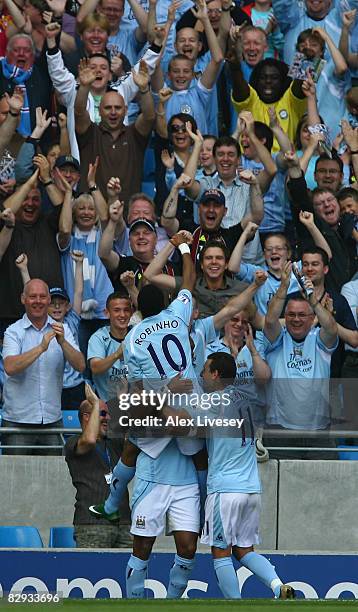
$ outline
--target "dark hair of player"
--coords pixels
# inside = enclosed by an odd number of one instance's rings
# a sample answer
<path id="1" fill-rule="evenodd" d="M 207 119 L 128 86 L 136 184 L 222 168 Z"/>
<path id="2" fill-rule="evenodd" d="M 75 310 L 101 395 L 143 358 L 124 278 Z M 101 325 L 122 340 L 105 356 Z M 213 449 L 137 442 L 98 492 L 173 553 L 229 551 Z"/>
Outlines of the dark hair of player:
<path id="1" fill-rule="evenodd" d="M 221 351 L 210 354 L 208 357 L 209 363 L 209 368 L 210 372 L 217 371 L 221 379 L 225 379 L 228 385 L 232 385 L 236 377 L 236 373 L 237 371 L 235 359 L 229 354 Z"/>
<path id="2" fill-rule="evenodd" d="M 139 292 L 138 297 L 138 309 L 141 313 L 143 318 L 159 314 L 165 307 L 165 303 L 164 296 L 162 292 L 159 288 L 152 284 L 148 284 L 142 288 Z"/>

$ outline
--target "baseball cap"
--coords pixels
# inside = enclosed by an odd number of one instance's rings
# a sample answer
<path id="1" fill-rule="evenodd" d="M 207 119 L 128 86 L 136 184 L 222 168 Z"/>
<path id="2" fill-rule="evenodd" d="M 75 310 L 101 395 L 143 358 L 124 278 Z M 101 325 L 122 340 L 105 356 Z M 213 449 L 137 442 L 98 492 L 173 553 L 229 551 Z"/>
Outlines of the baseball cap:
<path id="1" fill-rule="evenodd" d="M 49 291 L 51 298 L 55 296 L 61 297 L 69 302 L 70 302 L 70 299 L 67 293 L 63 288 L 58 287 L 54 287 L 49 290 Z"/>
<path id="2" fill-rule="evenodd" d="M 147 219 L 141 218 L 132 222 L 129 228 L 129 233 L 131 233 L 136 227 L 140 225 L 144 225 L 152 231 L 156 233 L 156 228 L 154 223 Z"/>
<path id="3" fill-rule="evenodd" d="M 77 159 L 75 158 L 71 155 L 65 155 L 67 156 L 62 156 L 58 157 L 55 163 L 55 167 L 60 168 L 61 168 L 66 165 L 71 165 L 78 171 L 80 171 L 80 165 Z"/>
<path id="4" fill-rule="evenodd" d="M 225 206 L 225 197 L 223 193 L 219 190 L 214 188 L 212 189 L 205 190 L 200 200 L 200 203 L 205 203 L 212 200 L 224 206 Z"/>

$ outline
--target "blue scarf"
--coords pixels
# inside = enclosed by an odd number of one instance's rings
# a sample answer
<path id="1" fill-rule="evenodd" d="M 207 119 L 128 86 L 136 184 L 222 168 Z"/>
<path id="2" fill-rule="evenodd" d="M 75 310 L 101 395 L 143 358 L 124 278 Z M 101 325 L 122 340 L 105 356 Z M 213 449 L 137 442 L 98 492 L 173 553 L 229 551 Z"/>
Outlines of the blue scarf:
<path id="1" fill-rule="evenodd" d="M 30 135 L 32 130 L 31 129 L 30 113 L 27 93 L 25 84 L 32 74 L 32 67 L 28 70 L 24 70 L 8 63 L 8 62 L 5 56 L 0 60 L 4 77 L 9 80 L 13 80 L 16 85 L 21 85 L 24 93 L 24 105 L 21 111 L 21 115 L 20 124 L 17 129 L 20 134 L 26 137 Z"/>

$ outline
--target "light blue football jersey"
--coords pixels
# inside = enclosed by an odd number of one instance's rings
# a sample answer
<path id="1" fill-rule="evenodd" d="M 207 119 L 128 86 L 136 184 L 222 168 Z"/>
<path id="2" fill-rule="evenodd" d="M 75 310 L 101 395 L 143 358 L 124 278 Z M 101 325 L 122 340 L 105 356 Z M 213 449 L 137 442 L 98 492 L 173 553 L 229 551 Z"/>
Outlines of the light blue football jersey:
<path id="1" fill-rule="evenodd" d="M 235 383 L 246 396 L 250 399 L 251 403 L 252 412 L 256 426 L 263 426 L 264 420 L 265 394 L 264 389 L 255 384 L 252 358 L 249 349 L 244 345 L 236 357 L 236 363 L 237 371 Z M 231 355 L 230 349 L 223 341 L 223 339 L 219 339 L 206 347 L 206 359 L 214 352 L 224 352 Z M 262 358 L 265 359 L 264 350 L 261 343 L 254 341 L 256 349 Z"/>
<path id="2" fill-rule="evenodd" d="M 249 283 L 253 283 L 255 276 L 255 272 L 259 270 L 264 270 L 268 272 L 268 277 L 265 283 L 261 286 L 259 288 L 255 295 L 254 300 L 260 314 L 266 315 L 269 302 L 277 291 L 281 283 L 281 279 L 269 272 L 267 266 L 258 266 L 251 264 L 241 263 L 239 272 L 234 276 L 240 280 Z M 300 291 L 300 287 L 295 276 L 292 272 L 291 275 L 290 283 L 287 294 Z M 302 261 L 296 262 L 300 271 L 302 268 Z"/>
<path id="3" fill-rule="evenodd" d="M 197 476 L 195 467 L 192 458 L 181 453 L 178 448 L 176 441 L 173 438 L 158 457 L 154 459 L 148 456 L 145 452 L 141 452 L 138 457 L 136 463 L 136 477 L 149 482 L 172 485 L 184 485 L 197 483 Z"/>
<path id="4" fill-rule="evenodd" d="M 123 360 L 116 360 L 112 366 L 103 374 L 93 375 L 93 381 L 100 398 L 106 401 L 116 396 L 116 384 L 121 380 L 127 376 L 128 368 Z M 110 326 L 106 326 L 98 329 L 89 339 L 87 354 L 88 362 L 93 358 L 103 359 L 114 353 L 122 343 L 111 335 Z"/>
<path id="5" fill-rule="evenodd" d="M 228 437 L 229 430 L 219 426 L 210 429 L 206 440 L 209 460 L 208 467 L 207 490 L 208 494 L 219 492 L 261 493 L 261 487 L 256 458 L 254 425 L 249 405 L 249 400 L 237 392 L 237 388 L 230 386 L 220 392 L 223 399 L 219 406 L 215 397 L 209 410 L 205 410 L 202 414 L 209 418 L 244 419 L 240 437 Z"/>
<path id="6" fill-rule="evenodd" d="M 206 350 L 208 345 L 219 340 L 219 331 L 215 329 L 213 316 L 210 316 L 203 319 L 198 319 L 193 322 L 190 335 L 194 343 L 193 358 L 193 364 L 197 378 L 200 378 L 206 359 Z"/>
<path id="7" fill-rule="evenodd" d="M 147 317 L 130 331 L 124 341 L 124 360 L 128 367 L 128 376 L 130 380 L 146 380 L 152 386 L 161 381 L 174 378 L 179 373 L 185 378 L 195 379 L 195 373 L 192 361 L 191 349 L 189 339 L 189 325 L 192 312 L 192 296 L 189 290 L 181 290 L 175 300 L 165 309 L 155 316 Z"/>
<path id="8" fill-rule="evenodd" d="M 284 327 L 275 342 L 271 343 L 263 333 L 262 337 L 267 361 L 271 368 L 272 378 L 267 387 L 267 402 L 268 410 L 266 418 L 268 424 L 278 425 L 290 429 L 304 429 L 311 430 L 324 429 L 330 424 L 329 397 L 329 385 L 331 356 L 338 344 L 338 338 L 334 347 L 328 348 L 324 345 L 320 337 L 320 328 L 313 328 L 302 342 L 296 342 Z"/>

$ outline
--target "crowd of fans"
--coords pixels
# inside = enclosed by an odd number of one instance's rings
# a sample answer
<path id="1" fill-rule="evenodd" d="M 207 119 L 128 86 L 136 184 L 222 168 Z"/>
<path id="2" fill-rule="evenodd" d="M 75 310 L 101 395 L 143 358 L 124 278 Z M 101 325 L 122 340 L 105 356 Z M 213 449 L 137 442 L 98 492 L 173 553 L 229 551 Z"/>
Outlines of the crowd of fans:
<path id="1" fill-rule="evenodd" d="M 260 424 L 269 446 L 283 445 L 275 433 L 301 432 L 284 445 L 333 447 L 329 431 L 333 424 L 355 430 L 352 388 L 339 382 L 358 378 L 358 182 L 358 1 L 354 0 L 254 1 L 206 0 L 126 0 L 1 0 L 0 45 L 0 334 L 3 344 L 0 371 L 3 427 L 54 428 L 61 426 L 62 410 L 78 409 L 85 397 L 85 380 L 91 380 L 101 400 L 108 401 L 127 373 L 121 345 L 131 325 L 138 323 L 137 298 L 139 289 L 149 282 L 163 290 L 168 304 L 181 286 L 181 259 L 174 236 L 183 236 L 197 265 L 194 318 L 204 324 L 192 330 L 194 366 L 198 377 L 206 356 L 218 350 L 231 353 L 237 362 L 237 384 L 244 386 L 260 409 Z M 24 446 L 51 444 L 56 435 L 35 436 L 10 433 L 2 436 L 3 453 L 35 453 Z M 230 319 L 218 315 L 228 302 L 256 281 L 254 297 L 243 311 L 230 310 Z M 194 351 L 204 337 L 201 357 Z M 206 323 L 217 316 L 215 330 Z M 321 429 L 327 437 L 313 435 Z M 63 451 L 36 449 L 43 453 Z"/>

